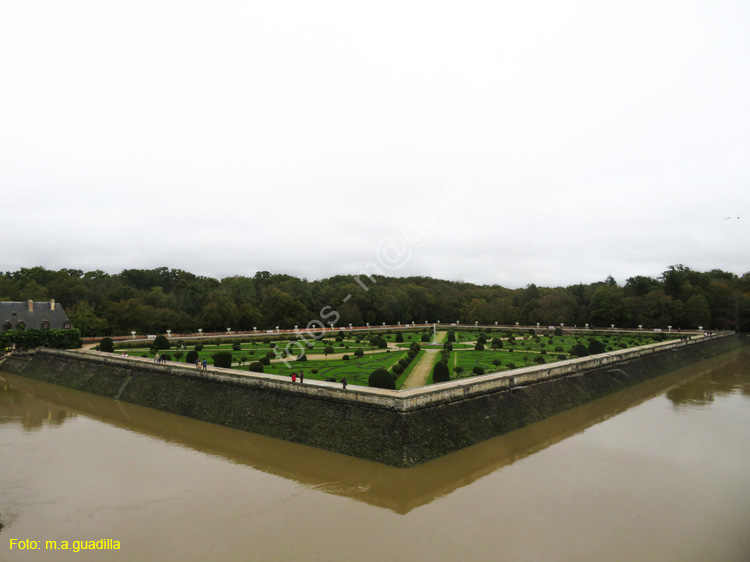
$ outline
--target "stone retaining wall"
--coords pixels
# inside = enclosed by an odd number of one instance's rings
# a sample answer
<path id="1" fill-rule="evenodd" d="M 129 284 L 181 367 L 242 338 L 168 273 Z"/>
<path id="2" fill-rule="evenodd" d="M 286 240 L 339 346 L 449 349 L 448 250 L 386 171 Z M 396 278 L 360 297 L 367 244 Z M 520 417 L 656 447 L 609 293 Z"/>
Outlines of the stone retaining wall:
<path id="1" fill-rule="evenodd" d="M 404 391 L 392 391 L 351 386 L 346 391 L 336 384 L 314 381 L 293 384 L 287 377 L 214 368 L 205 372 L 178 363 L 158 364 L 143 358 L 125 358 L 108 353 L 55 350 L 40 348 L 26 356 L 10 356 L 0 366 L 0 370 L 31 378 L 206 421 L 402 467 L 412 466 L 545 418 L 572 407 L 742 345 L 736 336 L 723 334 L 684 341 L 672 341 L 573 360 L 486 375 Z"/>

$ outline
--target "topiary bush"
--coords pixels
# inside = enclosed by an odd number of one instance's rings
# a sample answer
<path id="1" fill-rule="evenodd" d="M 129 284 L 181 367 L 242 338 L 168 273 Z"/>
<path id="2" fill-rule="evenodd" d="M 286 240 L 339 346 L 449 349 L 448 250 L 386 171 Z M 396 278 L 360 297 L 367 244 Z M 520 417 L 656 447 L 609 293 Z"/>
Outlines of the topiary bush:
<path id="1" fill-rule="evenodd" d="M 475 346 L 475 350 L 480 351 L 484 350 L 485 348 L 484 344 L 480 341 L 477 341 L 477 342 Z"/>
<path id="2" fill-rule="evenodd" d="M 484 375 L 485 373 L 485 369 L 482 367 L 477 365 L 473 367 L 472 372 L 476 375 Z"/>
<path id="3" fill-rule="evenodd" d="M 572 355 L 579 357 L 584 357 L 590 354 L 589 353 L 587 347 L 579 343 L 574 345 L 571 349 L 569 353 Z"/>
<path id="4" fill-rule="evenodd" d="M 422 334 L 421 337 L 421 342 L 429 343 L 431 340 L 431 339 L 429 334 Z"/>
<path id="5" fill-rule="evenodd" d="M 392 370 L 395 375 L 400 375 L 403 373 L 404 369 L 400 364 L 397 364 L 392 367 Z"/>
<path id="6" fill-rule="evenodd" d="M 555 327 L 554 334 L 556 336 L 562 336 L 563 334 L 562 328 L 558 327 L 556 329 Z"/>
<path id="7" fill-rule="evenodd" d="M 270 359 L 267 357 L 263 357 L 259 359 L 259 362 L 263 365 L 270 365 Z"/>
<path id="8" fill-rule="evenodd" d="M 354 355 L 359 358 L 363 357 L 364 355 L 364 350 L 360 348 L 361 349 L 357 349 L 354 351 Z"/>
<path id="9" fill-rule="evenodd" d="M 534 362 L 539 363 L 537 364 L 542 364 L 546 363 L 545 358 L 540 355 L 540 356 L 535 357 Z"/>
<path id="10" fill-rule="evenodd" d="M 450 351 L 453 349 L 453 346 L 451 342 L 447 341 L 443 344 L 443 349 Z"/>
<path id="11" fill-rule="evenodd" d="M 605 351 L 605 347 L 603 343 L 598 340 L 594 339 L 589 342 L 588 348 L 588 353 L 591 355 L 602 353 Z"/>
<path id="12" fill-rule="evenodd" d="M 212 354 L 213 365 L 217 367 L 226 368 L 231 368 L 232 360 L 232 353 L 228 351 L 220 351 Z"/>
<path id="13" fill-rule="evenodd" d="M 398 333 L 397 333 L 395 337 L 395 341 L 398 343 L 400 343 L 404 342 L 404 338 L 402 333 L 400 332 Z"/>
<path id="14" fill-rule="evenodd" d="M 456 341 L 456 337 L 454 332 L 453 331 L 449 331 L 447 335 L 447 341 L 450 342 L 454 342 Z"/>
<path id="15" fill-rule="evenodd" d="M 350 358 L 350 356 L 346 354 L 344 356 L 343 354 L 342 360 L 349 360 Z"/>
<path id="16" fill-rule="evenodd" d="M 106 352 L 114 352 L 114 346 L 113 341 L 110 337 L 106 337 L 101 340 L 99 347 L 99 351 Z"/>
<path id="17" fill-rule="evenodd" d="M 192 350 L 187 353 L 186 358 L 186 363 L 189 363 L 194 364 L 197 360 L 199 356 L 197 351 L 193 350 Z"/>
<path id="18" fill-rule="evenodd" d="M 369 387 L 387 389 L 395 390 L 395 382 L 393 376 L 386 369 L 380 368 L 374 371 L 369 375 L 368 382 Z"/>
<path id="19" fill-rule="evenodd" d="M 502 363 L 503 362 L 499 359 L 494 359 L 492 362 L 492 364 L 496 366 L 500 366 Z"/>
<path id="20" fill-rule="evenodd" d="M 197 344 L 194 346 L 194 350 L 197 352 L 199 352 L 203 350 L 203 344 Z"/>
<path id="21" fill-rule="evenodd" d="M 264 368 L 262 363 L 258 362 L 252 362 L 249 366 L 249 371 L 262 373 L 264 372 Z"/>
<path id="22" fill-rule="evenodd" d="M 432 375 L 434 383 L 441 382 L 448 382 L 450 379 L 450 371 L 447 364 L 443 361 L 439 361 L 434 366 Z"/>
<path id="23" fill-rule="evenodd" d="M 160 350 L 169 349 L 170 347 L 170 343 L 168 339 L 162 335 L 158 335 L 154 340 L 152 344 L 155 347 Z"/>
<path id="24" fill-rule="evenodd" d="M 496 337 L 491 340 L 491 345 L 492 349 L 500 349 L 503 347 L 503 343 L 501 339 L 497 337 Z"/>
<path id="25" fill-rule="evenodd" d="M 232 350 L 235 351 L 240 351 L 241 349 L 241 343 L 239 342 L 234 342 L 232 345 Z"/>

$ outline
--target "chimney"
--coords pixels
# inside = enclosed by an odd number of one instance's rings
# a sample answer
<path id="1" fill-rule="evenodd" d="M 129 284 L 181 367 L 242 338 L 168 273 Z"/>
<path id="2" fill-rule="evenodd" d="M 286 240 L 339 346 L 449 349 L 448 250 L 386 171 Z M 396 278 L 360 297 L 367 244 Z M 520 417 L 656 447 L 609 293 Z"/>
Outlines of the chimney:
<path id="1" fill-rule="evenodd" d="M 28 313 L 29 312 L 33 312 L 34 301 L 32 300 L 27 300 Z"/>
<path id="2" fill-rule="evenodd" d="M 53 311 L 55 310 L 55 299 L 50 299 L 50 310 Z"/>

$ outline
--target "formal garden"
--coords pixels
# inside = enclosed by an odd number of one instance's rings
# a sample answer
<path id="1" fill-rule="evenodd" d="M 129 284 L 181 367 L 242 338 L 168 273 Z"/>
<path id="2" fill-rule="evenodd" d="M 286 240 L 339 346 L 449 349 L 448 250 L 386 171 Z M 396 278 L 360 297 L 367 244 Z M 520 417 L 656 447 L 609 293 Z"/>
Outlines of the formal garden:
<path id="1" fill-rule="evenodd" d="M 303 372 L 306 379 L 341 383 L 344 376 L 349 384 L 400 389 L 427 352 L 440 354 L 425 383 L 441 382 L 547 363 L 644 345 L 681 336 L 675 333 L 595 331 L 528 330 L 486 329 L 451 329 L 434 332 L 430 328 L 405 331 L 358 331 L 342 330 L 318 340 L 270 334 L 256 337 L 228 338 L 172 341 L 162 335 L 149 342 L 146 348 L 142 342 L 113 343 L 111 339 L 104 337 L 97 349 L 134 356 L 195 364 L 205 361 L 209 365 L 253 372 L 298 377 Z"/>

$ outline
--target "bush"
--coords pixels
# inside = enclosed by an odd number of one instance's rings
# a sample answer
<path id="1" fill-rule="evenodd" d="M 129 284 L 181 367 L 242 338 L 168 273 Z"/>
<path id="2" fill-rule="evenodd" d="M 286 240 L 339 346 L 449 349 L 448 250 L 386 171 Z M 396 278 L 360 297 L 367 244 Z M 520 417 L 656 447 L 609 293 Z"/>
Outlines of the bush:
<path id="1" fill-rule="evenodd" d="M 241 349 L 241 343 L 239 342 L 234 342 L 232 345 L 233 352 L 234 351 L 240 351 Z"/>
<path id="2" fill-rule="evenodd" d="M 355 350 L 354 353 L 355 356 L 360 358 L 364 356 L 364 350 L 360 348 Z"/>
<path id="3" fill-rule="evenodd" d="M 419 352 L 421 349 L 421 348 L 420 344 L 416 342 L 412 342 L 409 349 L 415 351 L 415 352 Z"/>
<path id="4" fill-rule="evenodd" d="M 535 334 L 535 330 L 533 329 L 529 329 L 528 331 L 529 335 L 530 335 L 534 336 Z"/>
<path id="5" fill-rule="evenodd" d="M 178 350 L 174 352 L 174 357 L 176 361 L 179 361 L 180 359 L 184 354 L 183 352 Z"/>
<path id="6" fill-rule="evenodd" d="M 325 355 L 329 354 L 333 354 L 335 350 L 334 349 L 332 346 L 328 345 L 327 344 L 324 348 L 324 353 Z"/>
<path id="7" fill-rule="evenodd" d="M 212 354 L 213 364 L 214 366 L 224 368 L 231 368 L 232 358 L 232 353 L 228 351 L 220 351 Z"/>
<path id="8" fill-rule="evenodd" d="M 454 332 L 453 331 L 449 331 L 447 335 L 447 341 L 450 342 L 454 342 L 456 341 L 456 337 Z"/>
<path id="9" fill-rule="evenodd" d="M 563 354 L 559 354 L 558 356 L 557 354 L 557 359 L 562 360 L 568 359 L 567 358 L 567 356 Z"/>
<path id="10" fill-rule="evenodd" d="M 266 354 L 266 358 L 271 359 L 272 359 L 276 358 L 276 354 L 272 351 L 268 351 Z"/>
<path id="11" fill-rule="evenodd" d="M 475 346 L 475 350 L 480 351 L 484 350 L 485 349 L 484 344 L 480 341 L 478 341 Z"/>
<path id="12" fill-rule="evenodd" d="M 368 378 L 368 383 L 369 387 L 387 389 L 395 390 L 395 382 L 392 374 L 385 369 L 379 368 L 371 373 Z"/>
<path id="13" fill-rule="evenodd" d="M 259 362 L 263 365 L 270 365 L 270 359 L 267 357 L 263 357 L 259 359 Z"/>
<path id="14" fill-rule="evenodd" d="M 424 342 L 429 343 L 431 340 L 430 335 L 425 333 L 426 334 L 422 334 L 421 338 L 421 342 Z"/>
<path id="15" fill-rule="evenodd" d="M 296 358 L 296 361 L 307 361 L 308 359 L 306 354 L 302 354 Z"/>
<path id="16" fill-rule="evenodd" d="M 569 353 L 572 355 L 579 357 L 584 357 L 590 354 L 589 353 L 587 347 L 580 343 L 574 345 L 571 349 Z"/>
<path id="17" fill-rule="evenodd" d="M 477 365 L 473 367 L 472 372 L 476 375 L 484 375 L 485 373 L 485 369 L 482 367 Z"/>
<path id="18" fill-rule="evenodd" d="M 502 338 L 501 340 L 499 337 L 496 337 L 491 340 L 491 345 L 492 349 L 501 349 L 503 346 Z"/>
<path id="19" fill-rule="evenodd" d="M 447 364 L 442 361 L 438 361 L 435 365 L 433 369 L 433 382 L 446 382 L 450 380 L 450 371 Z"/>
<path id="20" fill-rule="evenodd" d="M 407 352 L 407 356 L 408 356 L 410 361 L 414 359 L 418 353 L 413 350 L 409 349 Z"/>
<path id="21" fill-rule="evenodd" d="M 447 341 L 443 344 L 443 349 L 450 351 L 453 349 L 453 346 L 451 342 Z"/>
<path id="22" fill-rule="evenodd" d="M 558 327 L 556 329 L 555 327 L 554 334 L 556 336 L 562 336 L 563 334 L 562 328 Z"/>
<path id="23" fill-rule="evenodd" d="M 194 346 L 194 350 L 197 352 L 199 352 L 203 350 L 203 344 L 197 344 Z"/>
<path id="24" fill-rule="evenodd" d="M 162 335 L 158 335 L 154 340 L 152 344 L 155 347 L 160 350 L 169 349 L 170 347 L 170 343 L 168 339 Z"/>
<path id="25" fill-rule="evenodd" d="M 494 359 L 492 362 L 492 364 L 496 366 L 500 366 L 502 363 L 503 362 L 499 359 Z"/>
<path id="26" fill-rule="evenodd" d="M 395 342 L 400 343 L 404 342 L 404 338 L 402 333 L 400 332 L 396 334 L 395 338 Z"/>
<path id="27" fill-rule="evenodd" d="M 559 353 L 564 351 L 563 347 L 559 346 L 556 346 L 554 350 L 554 351 Z"/>
<path id="28" fill-rule="evenodd" d="M 534 362 L 535 362 L 539 364 L 544 364 L 546 363 L 545 358 L 540 355 L 540 356 L 535 357 Z"/>
<path id="29" fill-rule="evenodd" d="M 350 356 L 346 354 L 344 356 L 343 354 L 342 360 L 349 360 L 350 358 Z"/>
<path id="30" fill-rule="evenodd" d="M 198 359 L 198 352 L 194 350 L 192 350 L 187 353 L 186 358 L 186 363 L 189 363 L 194 364 Z"/>
<path id="31" fill-rule="evenodd" d="M 602 353 L 605 351 L 605 347 L 603 343 L 598 340 L 594 339 L 589 342 L 588 348 L 588 353 L 591 355 Z"/>
<path id="32" fill-rule="evenodd" d="M 486 344 L 487 341 L 485 336 L 484 335 L 480 335 L 477 339 L 478 344 L 479 343 Z"/>
<path id="33" fill-rule="evenodd" d="M 398 364 L 402 366 L 404 369 L 409 366 L 409 361 L 405 358 L 401 358 L 400 360 L 399 358 Z"/>
<path id="34" fill-rule="evenodd" d="M 249 371 L 262 373 L 264 372 L 264 368 L 262 363 L 258 362 L 252 362 L 249 366 Z"/>
<path id="35" fill-rule="evenodd" d="M 161 357 L 163 361 L 170 361 L 172 360 L 172 356 L 170 354 L 166 353 L 163 353 Z"/>
<path id="36" fill-rule="evenodd" d="M 110 337 L 106 337 L 101 340 L 99 347 L 99 351 L 106 352 L 110 352 L 110 353 L 114 351 L 114 346 L 113 341 Z"/>
<path id="37" fill-rule="evenodd" d="M 464 367 L 460 366 L 456 366 L 454 369 L 454 372 L 458 375 L 459 375 L 464 371 Z"/>
<path id="38" fill-rule="evenodd" d="M 395 375 L 400 375 L 403 373 L 404 369 L 400 364 L 397 364 L 392 367 L 392 370 Z"/>
<path id="39" fill-rule="evenodd" d="M 515 369 L 516 367 L 515 363 L 514 363 L 511 362 L 506 364 L 507 369 L 510 370 Z"/>

